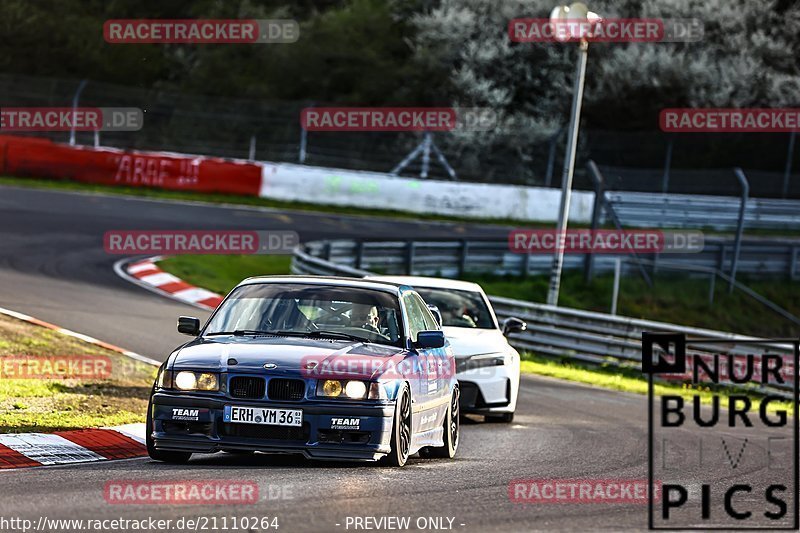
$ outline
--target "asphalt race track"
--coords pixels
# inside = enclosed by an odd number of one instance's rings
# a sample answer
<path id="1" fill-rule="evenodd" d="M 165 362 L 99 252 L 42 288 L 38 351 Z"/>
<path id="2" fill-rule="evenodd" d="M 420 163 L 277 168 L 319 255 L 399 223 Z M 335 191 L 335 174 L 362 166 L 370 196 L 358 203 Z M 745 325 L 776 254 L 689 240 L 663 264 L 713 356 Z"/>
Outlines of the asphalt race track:
<path id="1" fill-rule="evenodd" d="M 490 237 L 506 239 L 508 228 L 460 224 L 417 222 L 410 220 L 351 217 L 305 212 L 242 207 L 221 208 L 203 204 L 180 204 L 120 197 L 0 187 L 0 306 L 30 315 L 120 346 L 158 360 L 163 360 L 175 346 L 185 342 L 186 337 L 175 332 L 175 324 L 178 314 L 192 314 L 203 319 L 208 313 L 153 294 L 119 278 L 113 271 L 113 263 L 124 256 L 106 254 L 103 248 L 103 233 L 110 230 L 189 230 L 194 229 L 295 230 L 303 241 L 324 238 L 360 237 L 374 239 Z"/>
<path id="2" fill-rule="evenodd" d="M 516 421 L 512 426 L 465 422 L 458 456 L 452 461 L 412 458 L 403 470 L 370 465 L 314 462 L 289 456 L 240 457 L 226 454 L 195 456 L 188 466 L 171 466 L 142 459 L 0 472 L 0 516 L 31 518 L 170 518 L 210 516 L 277 516 L 281 531 L 344 531 L 347 516 L 404 516 L 452 518 L 454 531 L 606 530 L 645 529 L 648 523 L 645 504 L 513 504 L 507 490 L 513 479 L 647 478 L 647 449 L 646 398 L 542 378 L 523 377 Z M 113 229 L 295 229 L 303 240 L 330 237 L 404 238 L 411 237 L 505 237 L 509 228 L 459 224 L 444 224 L 231 207 L 227 208 L 2 187 L 0 191 L 0 306 L 26 313 L 160 360 L 185 338 L 175 333 L 175 317 L 180 314 L 205 315 L 194 308 L 174 302 L 120 280 L 110 268 L 118 258 L 103 253 L 102 232 Z M 106 481 L 178 481 L 211 479 L 255 481 L 265 495 L 278 491 L 283 496 L 247 506 L 159 505 L 109 505 L 103 497 Z M 721 482 L 724 474 L 703 477 L 704 482 Z"/>

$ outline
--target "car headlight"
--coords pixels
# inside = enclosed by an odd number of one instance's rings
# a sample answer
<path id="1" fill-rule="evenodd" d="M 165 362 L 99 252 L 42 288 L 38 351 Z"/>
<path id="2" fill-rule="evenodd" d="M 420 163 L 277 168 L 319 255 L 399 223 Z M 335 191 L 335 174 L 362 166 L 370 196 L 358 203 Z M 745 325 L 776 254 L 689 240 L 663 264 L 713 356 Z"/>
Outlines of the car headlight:
<path id="1" fill-rule="evenodd" d="M 361 399 L 365 397 L 367 392 L 367 387 L 364 382 L 355 380 L 351 380 L 346 383 L 345 388 L 345 393 L 349 398 L 354 399 Z"/>
<path id="2" fill-rule="evenodd" d="M 174 375 L 174 385 L 177 389 L 186 390 L 218 391 L 219 387 L 219 382 L 217 374 L 205 372 L 181 371 Z"/>
<path id="3" fill-rule="evenodd" d="M 386 399 L 387 397 L 385 392 L 378 382 L 366 382 L 358 380 L 329 380 L 319 380 L 317 386 L 317 396 L 330 398 L 365 399 Z"/>
<path id="4" fill-rule="evenodd" d="M 510 357 L 505 356 L 501 354 L 490 354 L 488 355 L 479 355 L 457 360 L 457 372 L 461 372 L 495 366 L 502 366 L 511 363 Z"/>

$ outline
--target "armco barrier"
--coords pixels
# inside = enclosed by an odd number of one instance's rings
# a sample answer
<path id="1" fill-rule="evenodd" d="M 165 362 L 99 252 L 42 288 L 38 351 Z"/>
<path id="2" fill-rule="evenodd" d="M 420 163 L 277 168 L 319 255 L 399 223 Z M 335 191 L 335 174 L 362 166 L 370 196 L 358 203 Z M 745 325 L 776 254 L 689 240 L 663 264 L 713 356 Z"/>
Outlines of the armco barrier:
<path id="1" fill-rule="evenodd" d="M 791 345 L 730 333 L 646 320 L 490 296 L 499 321 L 515 315 L 528 323 L 527 331 L 510 335 L 510 343 L 518 349 L 550 357 L 572 359 L 586 363 L 618 365 L 640 368 L 642 332 L 678 332 L 688 336 L 727 341 L 720 349 L 735 356 L 751 354 L 777 354 L 785 357 L 787 376 L 793 377 L 795 370 L 789 362 L 793 360 Z M 372 273 L 361 269 L 338 264 L 325 257 L 331 250 L 330 242 L 316 241 L 297 248 L 292 259 L 291 270 L 292 274 L 361 277 Z M 712 353 L 708 347 L 697 344 L 689 344 L 689 353 L 704 356 Z M 785 383 L 770 387 L 770 391 L 786 396 L 793 380 L 789 380 Z M 744 340 L 757 342 L 744 344 Z"/>
<path id="2" fill-rule="evenodd" d="M 144 187 L 212 193 L 225 193 L 257 196 L 261 186 L 261 166 L 256 164 L 212 158 L 179 154 L 74 146 L 37 138 L 6 136 L 0 136 L 0 168 L 3 174 L 15 176 L 73 180 L 87 183 L 119 186 Z"/>

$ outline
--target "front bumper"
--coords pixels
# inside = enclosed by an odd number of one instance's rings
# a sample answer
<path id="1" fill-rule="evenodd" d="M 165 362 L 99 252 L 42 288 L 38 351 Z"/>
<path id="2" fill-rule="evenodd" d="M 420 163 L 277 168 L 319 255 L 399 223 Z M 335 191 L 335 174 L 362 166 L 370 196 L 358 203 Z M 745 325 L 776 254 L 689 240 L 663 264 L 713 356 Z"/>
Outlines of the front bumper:
<path id="1" fill-rule="evenodd" d="M 152 398 L 152 435 L 154 447 L 160 450 L 205 453 L 214 453 L 222 450 L 259 451 L 273 453 L 295 453 L 314 459 L 376 460 L 389 453 L 395 403 L 368 404 L 363 402 L 345 404 L 335 401 L 315 401 L 283 402 L 259 400 L 244 400 L 179 393 L 156 392 Z M 298 409 L 303 411 L 303 427 L 223 423 L 223 411 L 225 405 L 271 408 Z M 331 421 L 336 418 L 345 418 L 359 423 L 342 426 Z"/>
<path id="2" fill-rule="evenodd" d="M 519 369 L 518 365 L 500 365 L 463 371 L 457 374 L 460 388 L 460 400 L 459 405 L 462 413 L 481 414 L 491 414 L 515 412 L 517 397 L 519 386 Z"/>

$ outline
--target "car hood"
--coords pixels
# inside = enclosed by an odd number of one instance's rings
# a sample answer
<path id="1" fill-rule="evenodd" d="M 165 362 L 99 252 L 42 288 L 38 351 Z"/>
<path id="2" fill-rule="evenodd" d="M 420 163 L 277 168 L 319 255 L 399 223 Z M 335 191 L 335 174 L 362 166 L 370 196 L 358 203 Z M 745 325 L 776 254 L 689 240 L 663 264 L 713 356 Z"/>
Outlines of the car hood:
<path id="1" fill-rule="evenodd" d="M 190 369 L 237 373 L 261 373 L 271 375 L 314 377 L 330 377 L 334 373 L 350 379 L 377 379 L 387 367 L 395 368 L 409 353 L 400 348 L 378 344 L 326 339 L 309 339 L 289 337 L 225 337 L 200 338 L 187 344 L 178 351 L 171 364 L 173 369 Z M 264 364 L 276 366 L 266 369 Z"/>
<path id="2" fill-rule="evenodd" d="M 500 330 L 494 329 L 486 329 L 455 327 L 448 327 L 446 326 L 442 328 L 452 348 L 456 358 L 465 358 L 473 356 L 494 353 L 504 353 L 508 348 L 508 344 L 506 339 Z"/>

